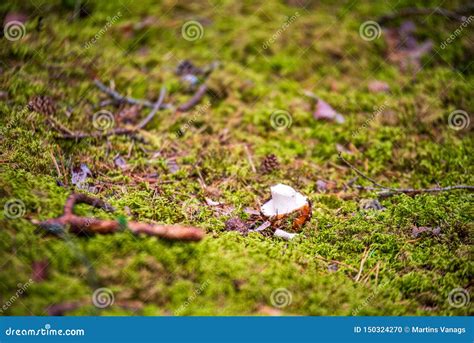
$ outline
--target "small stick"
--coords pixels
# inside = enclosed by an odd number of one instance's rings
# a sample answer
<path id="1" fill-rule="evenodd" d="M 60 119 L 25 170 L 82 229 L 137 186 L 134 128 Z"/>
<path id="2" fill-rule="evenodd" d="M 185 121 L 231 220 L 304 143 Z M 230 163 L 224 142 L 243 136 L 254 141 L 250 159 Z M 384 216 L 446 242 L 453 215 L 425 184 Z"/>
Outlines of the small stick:
<path id="1" fill-rule="evenodd" d="M 458 185 L 443 187 L 437 187 L 420 189 L 406 188 L 395 188 L 383 186 L 373 179 L 369 177 L 362 172 L 345 159 L 344 159 L 339 152 L 339 158 L 348 166 L 359 175 L 363 178 L 367 180 L 377 187 L 372 187 L 357 185 L 353 185 L 356 189 L 372 191 L 381 191 L 378 195 L 383 198 L 392 196 L 400 193 L 409 194 L 413 195 L 423 193 L 431 193 L 447 191 L 462 189 L 474 190 L 474 186 L 470 185 Z"/>
<path id="2" fill-rule="evenodd" d="M 92 133 L 88 133 L 78 132 L 70 134 L 64 134 L 61 138 L 70 139 L 95 138 L 101 138 L 108 137 L 114 135 L 131 134 L 136 132 L 144 128 L 154 117 L 158 111 L 162 104 L 166 93 L 165 87 L 162 87 L 159 98 L 155 103 L 152 109 L 146 118 L 143 119 L 140 123 L 133 127 L 129 128 L 119 128 L 109 131 L 100 132 Z"/>
<path id="3" fill-rule="evenodd" d="M 148 116 L 141 121 L 134 129 L 136 131 L 143 129 L 153 118 L 157 112 L 160 108 L 164 100 L 164 98 L 166 94 L 166 88 L 162 86 L 160 93 L 159 98 L 155 104 L 154 105 Z"/>
<path id="4" fill-rule="evenodd" d="M 207 92 L 208 88 L 206 84 L 202 84 L 197 90 L 193 96 L 186 102 L 178 107 L 177 110 L 181 112 L 185 112 L 188 111 L 198 104 Z"/>
<path id="5" fill-rule="evenodd" d="M 383 186 L 373 179 L 369 177 L 362 172 L 354 166 L 347 161 L 347 160 L 343 158 L 341 153 L 339 153 L 339 158 L 347 165 L 359 175 L 365 179 L 369 181 L 375 185 L 381 188 L 386 189 L 392 189 Z"/>
<path id="6" fill-rule="evenodd" d="M 252 157 L 249 150 L 248 146 L 245 144 L 244 143 L 244 147 L 248 160 L 249 163 L 253 172 L 256 173 L 257 171 L 252 159 Z"/>
<path id="7" fill-rule="evenodd" d="M 74 206 L 79 203 L 85 203 L 95 207 L 110 211 L 115 209 L 100 199 L 90 197 L 84 194 L 77 193 L 70 195 L 65 204 L 63 215 L 59 217 L 40 222 L 34 221 L 35 224 L 52 233 L 61 233 L 63 227 L 69 225 L 72 231 L 77 234 L 83 233 L 94 234 L 92 233 L 105 234 L 123 231 L 123 225 L 118 220 L 105 220 L 78 216 L 73 213 Z M 129 221 L 127 225 L 128 230 L 135 234 L 143 233 L 150 236 L 154 236 L 172 240 L 197 241 L 201 240 L 204 236 L 204 230 L 193 227 L 187 227 L 179 225 L 164 225 Z"/>
<path id="8" fill-rule="evenodd" d="M 52 150 L 49 150 L 49 154 L 50 154 L 52 160 L 57 172 L 59 178 L 62 178 L 62 175 L 56 159 L 53 154 Z"/>
<path id="9" fill-rule="evenodd" d="M 154 104 L 151 102 L 147 100 L 138 99 L 130 97 L 124 96 L 120 94 L 114 90 L 108 87 L 100 81 L 98 79 L 94 79 L 94 84 L 102 91 L 112 97 L 115 101 L 120 102 L 125 102 L 129 104 L 135 105 L 139 105 L 148 107 L 153 108 Z"/>
<path id="10" fill-rule="evenodd" d="M 365 263 L 368 257 L 368 255 L 370 250 L 369 248 L 365 248 L 364 252 L 362 256 L 358 273 L 354 279 L 357 283 L 358 282 L 361 276 L 363 269 Z"/>
<path id="11" fill-rule="evenodd" d="M 375 277 L 375 286 L 379 285 L 378 284 L 378 278 L 380 267 L 380 260 L 377 264 L 376 272 Z"/>
<path id="12" fill-rule="evenodd" d="M 363 283 L 365 284 L 369 281 L 370 277 L 370 276 L 378 267 L 379 262 L 376 263 L 376 264 L 367 274 L 362 280 Z"/>
<path id="13" fill-rule="evenodd" d="M 50 116 L 49 115 L 47 119 L 50 124 L 57 129 L 64 132 L 68 134 L 73 134 L 73 132 L 59 122 L 54 118 Z"/>
<path id="14" fill-rule="evenodd" d="M 198 180 L 200 184 L 204 191 L 205 190 L 207 189 L 207 186 L 199 169 L 200 168 L 196 166 L 196 171 L 198 175 Z"/>
<path id="15" fill-rule="evenodd" d="M 153 108 L 155 104 L 147 100 L 138 99 L 131 97 L 124 96 L 120 94 L 114 90 L 108 87 L 99 80 L 95 79 L 94 84 L 102 91 L 111 97 L 117 102 L 123 102 L 134 105 L 140 105 L 146 107 Z M 205 84 L 202 84 L 197 90 L 193 96 L 185 103 L 179 106 L 178 106 L 177 110 L 183 112 L 188 111 L 198 104 L 207 92 L 208 88 Z M 172 104 L 161 104 L 159 109 L 167 109 L 172 107 Z"/>
<path id="16" fill-rule="evenodd" d="M 361 190 L 376 191 L 378 190 L 381 191 L 378 195 L 383 198 L 392 196 L 401 193 L 414 195 L 424 193 L 434 193 L 448 191 L 463 189 L 470 190 L 474 190 L 474 186 L 470 185 L 458 185 L 443 187 L 437 187 L 421 189 L 405 188 L 390 188 L 382 187 L 384 188 L 376 187 L 367 187 L 359 185 L 355 185 L 354 187 Z"/>

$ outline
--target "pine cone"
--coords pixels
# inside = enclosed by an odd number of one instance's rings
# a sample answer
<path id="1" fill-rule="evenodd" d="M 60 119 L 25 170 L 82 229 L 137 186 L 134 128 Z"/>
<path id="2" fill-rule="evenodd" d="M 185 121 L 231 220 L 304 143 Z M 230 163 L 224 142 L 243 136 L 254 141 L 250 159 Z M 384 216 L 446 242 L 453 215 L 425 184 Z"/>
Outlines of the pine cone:
<path id="1" fill-rule="evenodd" d="M 278 169 L 280 165 L 277 158 L 274 154 L 268 154 L 263 160 L 260 166 L 260 169 L 262 173 L 266 174 L 271 172 L 274 170 Z"/>
<path id="2" fill-rule="evenodd" d="M 56 106 L 54 100 L 53 101 L 51 97 L 41 95 L 40 96 L 36 96 L 31 99 L 28 104 L 29 109 L 36 112 L 47 115 L 54 115 L 56 112 Z"/>

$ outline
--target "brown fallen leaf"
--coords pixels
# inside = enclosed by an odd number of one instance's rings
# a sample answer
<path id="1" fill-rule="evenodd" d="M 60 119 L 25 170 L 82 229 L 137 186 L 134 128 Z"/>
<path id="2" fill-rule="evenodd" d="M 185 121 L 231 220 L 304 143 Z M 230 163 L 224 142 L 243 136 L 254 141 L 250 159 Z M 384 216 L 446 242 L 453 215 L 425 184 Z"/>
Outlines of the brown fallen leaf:
<path id="1" fill-rule="evenodd" d="M 389 92 L 390 88 L 388 84 L 385 82 L 377 80 L 372 80 L 374 81 L 369 82 L 368 86 L 368 90 L 373 93 L 378 93 Z"/>
<path id="2" fill-rule="evenodd" d="M 313 116 L 315 119 L 322 120 L 333 121 L 340 124 L 345 122 L 345 118 L 339 113 L 332 108 L 329 104 L 324 101 L 320 99 L 317 102 L 315 112 L 314 110 Z"/>

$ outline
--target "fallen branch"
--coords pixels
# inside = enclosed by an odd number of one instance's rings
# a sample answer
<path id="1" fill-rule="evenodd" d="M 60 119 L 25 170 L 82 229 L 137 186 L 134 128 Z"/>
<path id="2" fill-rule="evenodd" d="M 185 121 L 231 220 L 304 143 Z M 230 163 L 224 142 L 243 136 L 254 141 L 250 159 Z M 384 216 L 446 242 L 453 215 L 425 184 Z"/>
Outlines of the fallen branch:
<path id="1" fill-rule="evenodd" d="M 162 105 L 166 94 L 166 89 L 162 86 L 160 93 L 159 99 L 157 101 L 153 106 L 153 107 L 148 116 L 141 121 L 134 129 L 134 131 L 137 131 L 142 129 L 151 121 L 158 111 Z"/>
<path id="2" fill-rule="evenodd" d="M 190 110 L 191 109 L 199 103 L 206 93 L 208 89 L 207 85 L 203 84 L 197 89 L 197 90 L 193 96 L 185 103 L 179 106 L 178 106 L 177 110 L 181 112 L 185 112 Z"/>
<path id="3" fill-rule="evenodd" d="M 154 104 L 148 100 L 138 99 L 131 97 L 124 96 L 120 94 L 114 90 L 108 87 L 100 81 L 96 79 L 95 78 L 94 83 L 102 92 L 103 92 L 112 97 L 115 102 L 122 103 L 127 103 L 133 105 L 140 105 L 146 107 L 153 108 Z M 167 108 L 165 107 L 169 105 L 163 104 L 163 108 Z"/>
<path id="4" fill-rule="evenodd" d="M 421 15 L 430 15 L 434 14 L 446 17 L 452 20 L 463 21 L 467 18 L 461 14 L 466 14 L 473 10 L 474 5 L 470 5 L 465 7 L 462 7 L 454 11 L 448 10 L 440 7 L 430 8 L 418 8 L 412 7 L 408 8 L 404 8 L 394 12 L 382 16 L 376 21 L 380 24 L 383 24 L 389 21 L 396 19 L 400 17 L 405 17 Z"/>
<path id="5" fill-rule="evenodd" d="M 154 117 L 162 105 L 166 94 L 166 89 L 162 86 L 159 98 L 154 104 L 152 109 L 146 118 L 143 119 L 140 123 L 133 127 L 127 128 L 118 128 L 108 131 L 98 132 L 92 133 L 74 132 L 67 130 L 71 133 L 64 133 L 61 138 L 70 139 L 97 138 L 109 137 L 113 135 L 132 134 L 137 132 L 145 127 Z"/>
<path id="6" fill-rule="evenodd" d="M 119 103 L 127 103 L 133 105 L 139 105 L 150 108 L 154 108 L 154 103 L 147 100 L 139 99 L 122 95 L 114 90 L 108 87 L 99 80 L 95 79 L 94 84 L 102 91 L 108 95 L 114 100 Z M 177 107 L 177 110 L 183 112 L 189 111 L 191 109 L 199 103 L 206 93 L 208 89 L 207 85 L 202 84 L 188 101 Z M 161 104 L 159 109 L 165 109 L 172 108 L 172 104 Z"/>
<path id="7" fill-rule="evenodd" d="M 433 193 L 456 190 L 461 189 L 474 190 L 474 186 L 470 185 L 458 185 L 443 187 L 438 187 L 418 189 L 410 188 L 397 188 L 387 187 L 382 185 L 362 172 L 345 159 L 344 159 L 339 152 L 339 157 L 343 163 L 344 163 L 360 176 L 375 185 L 376 187 L 357 185 L 351 186 L 359 190 L 374 191 L 379 191 L 378 196 L 382 198 L 389 197 L 398 194 L 407 194 L 414 195 L 422 193 Z"/>
<path id="8" fill-rule="evenodd" d="M 354 187 L 359 190 L 376 191 L 382 191 L 377 194 L 382 198 L 384 198 L 400 194 L 405 194 L 414 195 L 424 193 L 435 193 L 455 190 L 464 189 L 470 190 L 474 190 L 474 186 L 468 185 L 458 185 L 443 187 L 437 187 L 420 189 L 406 188 L 402 188 L 390 189 L 386 188 L 374 187 L 367 187 L 359 185 L 355 185 Z"/>
<path id="9" fill-rule="evenodd" d="M 172 240 L 199 241 L 204 237 L 204 233 L 202 229 L 177 225 L 163 225 L 130 221 L 126 223 L 126 226 L 118 220 L 107 220 L 78 216 L 73 213 L 74 206 L 79 203 L 83 203 L 112 212 L 114 209 L 102 200 L 90 197 L 84 194 L 71 194 L 67 200 L 64 207 L 64 212 L 62 216 L 44 221 L 34 223 L 51 233 L 56 234 L 62 234 L 64 226 L 70 226 L 71 231 L 76 234 L 105 234 L 129 230 L 134 234 L 138 234 L 142 233 L 150 236 L 154 236 Z"/>

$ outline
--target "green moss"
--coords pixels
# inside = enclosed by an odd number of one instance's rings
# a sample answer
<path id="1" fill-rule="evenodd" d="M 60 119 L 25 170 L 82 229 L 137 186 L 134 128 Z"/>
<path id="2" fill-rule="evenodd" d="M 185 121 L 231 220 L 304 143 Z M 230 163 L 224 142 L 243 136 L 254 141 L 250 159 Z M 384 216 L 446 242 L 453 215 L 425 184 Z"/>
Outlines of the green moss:
<path id="1" fill-rule="evenodd" d="M 358 199 L 376 196 L 365 192 L 344 198 L 338 192 L 354 175 L 337 160 L 338 144 L 352 149 L 346 158 L 384 185 L 395 187 L 423 187 L 473 183 L 473 142 L 469 127 L 459 131 L 449 129 L 448 116 L 453 110 L 473 111 L 472 49 L 468 37 L 473 27 L 469 27 L 451 44 L 432 56 L 414 78 L 386 60 L 383 38 L 367 43 L 358 34 L 360 24 L 392 10 L 386 3 L 365 2 L 353 8 L 327 1 L 311 5 L 307 11 L 277 1 L 196 3 L 160 4 L 151 1 L 127 3 L 127 10 L 117 2 L 93 1 L 89 17 L 67 21 L 72 10 L 58 1 L 41 1 L 38 11 L 44 14 L 45 29 L 39 33 L 31 22 L 26 25 L 27 34 L 20 42 L 0 42 L 0 90 L 8 93 L 0 105 L 0 206 L 17 199 L 24 205 L 24 214 L 14 220 L 0 210 L 0 305 L 5 303 L 32 277 L 34 261 L 49 261 L 47 279 L 32 283 L 22 296 L 2 313 L 10 315 L 43 315 L 51 304 L 79 301 L 82 305 L 69 314 L 80 315 L 222 315 L 265 314 L 273 291 L 284 287 L 291 295 L 291 303 L 281 309 L 283 314 L 322 315 L 473 315 L 472 305 L 456 308 L 449 305 L 448 297 L 453 288 L 470 288 L 473 275 L 472 250 L 472 194 L 463 190 L 439 194 L 401 195 L 382 200 L 385 211 L 359 210 Z M 45 93 L 55 99 L 59 109 L 54 118 L 73 130 L 93 131 L 92 118 L 104 96 L 90 82 L 91 75 L 113 82 L 120 93 L 139 98 L 156 99 L 163 84 L 168 90 L 167 102 L 181 103 L 191 96 L 173 72 L 178 62 L 188 58 L 200 66 L 218 59 L 223 65 L 207 80 L 216 97 L 205 96 L 210 108 L 183 114 L 162 110 L 136 139 L 121 136 L 77 141 L 60 140 L 44 116 L 25 107 L 32 96 Z M 80 205 L 76 213 L 95 217 L 196 225 L 207 230 L 207 238 L 199 243 L 167 242 L 148 237 L 135 237 L 126 232 L 103 236 L 58 238 L 44 235 L 30 221 L 60 216 L 65 200 L 72 191 L 71 169 L 85 162 L 94 174 L 88 181 L 97 195 L 118 208 L 114 215 Z M 281 182 L 292 184 L 313 201 L 313 216 L 297 239 L 287 242 L 254 233 L 245 236 L 223 229 L 228 217 L 246 217 L 245 207 L 257 208 L 269 195 L 269 186 Z M 311 101 L 302 95 L 303 90 L 313 91 L 347 118 L 343 125 L 313 120 Z M 456 27 L 436 15 L 423 24 L 415 19 L 419 39 L 431 38 L 437 47 Z M 252 172 L 245 144 L 256 167 L 266 154 L 277 154 L 281 168 L 267 175 Z M 102 311 L 91 305 L 92 292 L 99 286 L 113 290 L 116 304 Z M 181 38 L 181 24 L 188 20 L 199 20 L 204 26 L 204 38 L 191 42 Z M 291 125 L 283 130 L 274 130 L 270 117 L 277 109 L 290 113 Z M 83 47 L 119 10 L 123 15 L 94 45 Z M 382 80 L 390 84 L 390 93 L 374 94 L 366 90 L 369 80 Z M 440 227 L 440 235 L 423 234 L 416 239 L 411 235 L 413 226 Z M 206 197 L 233 207 L 223 216 L 204 203 Z M 265 49 L 267 42 L 296 11 L 299 16 Z M 338 190 L 318 191 L 317 180 L 333 180 Z M 355 281 L 365 249 L 370 249 L 360 282 Z M 117 153 L 126 159 L 128 170 L 122 171 L 112 161 Z M 173 157 L 180 168 L 174 174 L 167 163 Z M 2 3 L 0 13 L 18 9 Z M 184 136 L 176 137 L 176 130 L 185 127 Z M 397 7 L 410 6 L 410 1 L 400 1 Z M 162 12 L 155 21 L 145 18 Z M 158 183 L 146 181 L 147 177 L 157 177 Z M 106 108 L 116 114 L 119 110 L 111 105 Z M 124 305 L 134 303 L 138 312 Z"/>

